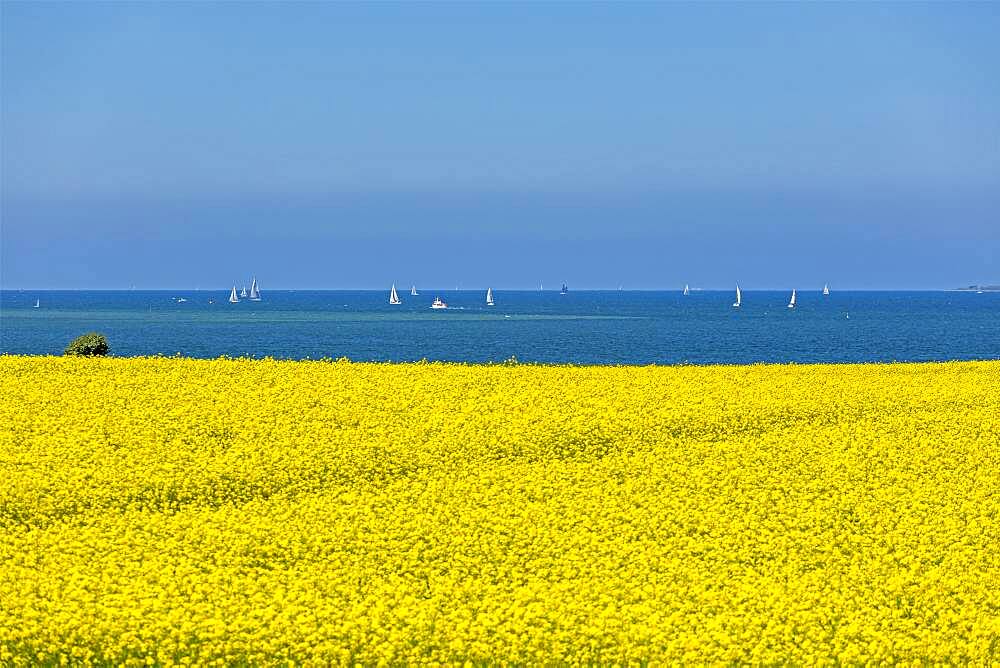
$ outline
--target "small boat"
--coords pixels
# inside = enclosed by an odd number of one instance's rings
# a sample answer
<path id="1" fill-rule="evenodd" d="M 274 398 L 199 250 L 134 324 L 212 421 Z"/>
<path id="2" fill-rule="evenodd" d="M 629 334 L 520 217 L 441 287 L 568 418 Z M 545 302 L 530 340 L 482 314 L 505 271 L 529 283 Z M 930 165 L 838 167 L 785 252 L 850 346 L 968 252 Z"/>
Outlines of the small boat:
<path id="1" fill-rule="evenodd" d="M 247 298 L 248 294 L 246 286 L 244 285 L 240 293 L 240 297 L 243 298 Z"/>
<path id="2" fill-rule="evenodd" d="M 432 309 L 447 309 L 447 304 L 438 297 L 435 298 L 431 306 Z"/>
<path id="3" fill-rule="evenodd" d="M 486 306 L 495 306 L 493 298 L 492 288 L 488 288 L 486 295 Z"/>
<path id="4" fill-rule="evenodd" d="M 398 296 L 396 289 L 394 284 L 392 285 L 388 304 L 393 305 L 398 305 L 402 303 Z"/>
<path id="5" fill-rule="evenodd" d="M 229 299 L 229 303 L 238 303 L 240 300 L 237 294 L 236 286 L 234 285 L 231 292 Z"/>
<path id="6" fill-rule="evenodd" d="M 187 302 L 187 299 L 182 297 L 179 297 L 174 300 L 178 303 L 183 303 Z"/>
<path id="7" fill-rule="evenodd" d="M 737 284 L 736 291 L 736 301 L 731 305 L 735 308 L 740 308 L 742 300 L 741 297 L 741 290 Z"/>
<path id="8" fill-rule="evenodd" d="M 561 295 L 566 295 L 568 292 L 568 286 L 564 283 L 563 282 L 560 292 Z"/>
<path id="9" fill-rule="evenodd" d="M 795 308 L 796 302 L 796 291 L 793 289 L 791 296 L 790 301 L 787 307 L 788 308 L 790 309 Z"/>
<path id="10" fill-rule="evenodd" d="M 826 285 L 825 283 L 822 293 L 825 297 L 830 295 L 830 291 L 827 283 Z"/>
<path id="11" fill-rule="evenodd" d="M 249 295 L 249 299 L 253 301 L 261 301 L 261 297 L 258 284 L 255 277 L 253 277 Z"/>
<path id="12" fill-rule="evenodd" d="M 33 308 L 40 308 L 40 299 L 36 299 L 36 302 Z"/>
<path id="13" fill-rule="evenodd" d="M 411 288 L 410 295 L 413 296 L 419 296 L 419 294 L 414 284 Z"/>
<path id="14" fill-rule="evenodd" d="M 690 293 L 690 289 L 688 284 L 685 284 L 684 291 L 683 289 L 683 294 L 684 296 L 688 296 Z"/>

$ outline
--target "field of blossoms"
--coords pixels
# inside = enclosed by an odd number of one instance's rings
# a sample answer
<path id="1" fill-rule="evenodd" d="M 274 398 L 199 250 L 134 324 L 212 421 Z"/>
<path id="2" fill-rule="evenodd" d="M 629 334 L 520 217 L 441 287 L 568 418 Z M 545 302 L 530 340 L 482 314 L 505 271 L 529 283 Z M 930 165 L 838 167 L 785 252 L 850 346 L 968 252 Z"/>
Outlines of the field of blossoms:
<path id="1" fill-rule="evenodd" d="M 55 663 L 172 664 L 637 663 L 995 662 L 1000 658 L 1000 362 L 839 366 L 651 367 L 570 367 L 166 359 L 104 359 L 0 356 L 0 665 Z"/>

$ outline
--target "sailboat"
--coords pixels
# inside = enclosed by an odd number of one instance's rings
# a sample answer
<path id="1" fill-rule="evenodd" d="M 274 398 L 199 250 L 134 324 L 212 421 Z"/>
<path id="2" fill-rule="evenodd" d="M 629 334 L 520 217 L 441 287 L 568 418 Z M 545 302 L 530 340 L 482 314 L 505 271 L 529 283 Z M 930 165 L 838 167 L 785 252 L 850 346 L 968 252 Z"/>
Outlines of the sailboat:
<path id="1" fill-rule="evenodd" d="M 240 297 L 243 298 L 247 298 L 248 296 L 247 289 L 245 285 L 244 285 L 240 293 Z"/>
<path id="2" fill-rule="evenodd" d="M 391 291 L 389 300 L 389 304 L 394 305 L 398 305 L 402 303 L 398 296 L 394 283 L 391 288 Z"/>
<path id="3" fill-rule="evenodd" d="M 687 284 L 686 283 L 683 291 L 683 295 L 687 297 L 690 293 L 689 285 Z"/>
<path id="4" fill-rule="evenodd" d="M 731 305 L 735 308 L 740 308 L 742 299 L 741 298 L 741 290 L 737 284 L 736 291 L 736 301 Z"/>
<path id="5" fill-rule="evenodd" d="M 414 284 L 411 288 L 410 295 L 413 296 L 418 296 L 419 294 Z"/>
<path id="6" fill-rule="evenodd" d="M 560 292 L 561 295 L 566 295 L 568 292 L 568 286 L 564 283 L 563 282 Z"/>
<path id="7" fill-rule="evenodd" d="M 495 306 L 493 298 L 492 288 L 488 288 L 486 295 L 486 306 Z"/>
<path id="8" fill-rule="evenodd" d="M 787 307 L 790 309 L 795 308 L 796 302 L 796 292 L 794 288 L 791 295 L 790 301 Z"/>
<path id="9" fill-rule="evenodd" d="M 40 308 L 40 299 L 36 299 L 36 302 L 33 308 Z"/>
<path id="10" fill-rule="evenodd" d="M 234 285 L 231 292 L 229 299 L 229 303 L 238 303 L 240 300 L 237 294 L 236 286 Z"/>
<path id="11" fill-rule="evenodd" d="M 825 297 L 830 295 L 830 291 L 827 283 L 826 285 L 825 283 L 822 293 Z"/>
<path id="12" fill-rule="evenodd" d="M 253 277 L 249 295 L 249 299 L 253 301 L 261 301 L 261 297 L 258 284 L 255 277 Z"/>

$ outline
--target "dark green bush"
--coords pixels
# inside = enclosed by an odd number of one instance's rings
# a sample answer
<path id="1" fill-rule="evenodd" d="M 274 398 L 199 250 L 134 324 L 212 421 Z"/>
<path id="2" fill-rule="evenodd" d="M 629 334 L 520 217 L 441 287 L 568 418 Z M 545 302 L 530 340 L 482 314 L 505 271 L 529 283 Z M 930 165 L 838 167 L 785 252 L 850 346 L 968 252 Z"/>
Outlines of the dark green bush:
<path id="1" fill-rule="evenodd" d="M 94 356 L 103 356 L 108 354 L 109 348 L 107 340 L 105 336 L 95 332 L 91 332 L 78 337 L 67 346 L 64 352 L 67 355 Z"/>

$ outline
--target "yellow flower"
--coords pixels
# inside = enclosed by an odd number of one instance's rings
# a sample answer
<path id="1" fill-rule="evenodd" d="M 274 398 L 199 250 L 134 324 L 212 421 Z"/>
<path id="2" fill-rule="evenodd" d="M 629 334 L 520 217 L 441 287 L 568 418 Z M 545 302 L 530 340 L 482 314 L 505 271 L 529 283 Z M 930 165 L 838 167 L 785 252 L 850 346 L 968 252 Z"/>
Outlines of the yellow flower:
<path id="1" fill-rule="evenodd" d="M 1000 390 L 1000 362 L 896 365 L 701 367 L 571 367 L 226 360 L 0 357 L 0 664 L 345 665 L 472 663 L 991 663 L 1000 649 L 993 593 L 1000 590 Z"/>

